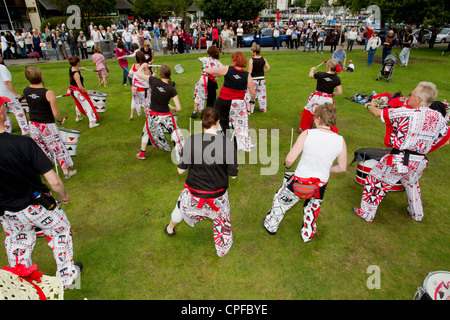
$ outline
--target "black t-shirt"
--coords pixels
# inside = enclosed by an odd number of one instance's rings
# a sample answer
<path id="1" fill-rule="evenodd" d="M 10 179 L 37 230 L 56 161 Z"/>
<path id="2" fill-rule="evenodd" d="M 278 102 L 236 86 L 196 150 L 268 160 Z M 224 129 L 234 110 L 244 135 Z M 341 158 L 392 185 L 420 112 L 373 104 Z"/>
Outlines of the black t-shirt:
<path id="1" fill-rule="evenodd" d="M 74 78 L 74 74 L 77 73 L 78 73 L 80 77 L 80 82 L 84 87 L 83 78 L 80 71 L 72 71 L 72 67 L 70 67 L 69 70 L 69 75 L 70 85 L 75 87 L 79 87 L 78 86 Z"/>
<path id="2" fill-rule="evenodd" d="M 41 175 L 53 169 L 53 164 L 41 149 L 31 138 L 23 136 L 13 135 L 6 133 L 0 133 L 0 208 L 15 212 L 25 208 L 31 203 L 33 191 L 48 192 L 49 188 L 41 181 Z"/>
<path id="3" fill-rule="evenodd" d="M 186 184 L 191 188 L 191 193 L 200 198 L 215 198 L 223 195 L 228 187 L 228 176 L 237 176 L 238 172 L 237 156 L 234 146 L 234 142 L 220 134 L 201 133 L 189 137 L 186 141 L 183 148 L 180 160 L 177 167 L 184 170 L 189 169 Z M 206 194 L 196 192 L 192 189 L 211 192 Z"/>
<path id="4" fill-rule="evenodd" d="M 252 73 L 251 75 L 253 78 L 258 77 L 264 77 L 264 67 L 266 63 L 265 59 L 262 56 L 258 58 L 252 57 L 253 63 Z"/>
<path id="5" fill-rule="evenodd" d="M 31 88 L 28 86 L 23 90 L 23 94 L 26 100 L 29 107 L 29 120 L 34 122 L 43 123 L 54 123 L 55 121 L 51 106 L 46 97 L 47 89 L 43 88 Z"/>
<path id="6" fill-rule="evenodd" d="M 411 33 L 410 35 L 406 35 L 405 38 L 404 48 L 405 47 L 410 48 L 412 44 L 413 40 L 413 36 Z M 407 43 L 408 42 L 410 43 Z"/>
<path id="7" fill-rule="evenodd" d="M 150 109 L 155 112 L 162 113 L 166 113 L 170 112 L 168 104 L 171 98 L 177 96 L 177 90 L 173 87 L 171 83 L 164 83 L 161 79 L 151 76 L 149 78 L 149 84 L 151 88 L 152 95 L 151 96 L 151 102 Z"/>
<path id="8" fill-rule="evenodd" d="M 317 81 L 316 91 L 324 93 L 331 94 L 333 93 L 335 87 L 336 87 L 342 84 L 339 77 L 335 74 L 331 74 L 324 72 L 316 72 L 318 73 L 314 73 L 314 78 L 318 80 Z"/>
<path id="9" fill-rule="evenodd" d="M 148 63 L 152 60 L 153 54 L 152 55 L 152 50 L 150 47 L 147 51 L 143 46 L 140 50 L 145 54 L 145 60 L 146 58 L 145 62 Z"/>

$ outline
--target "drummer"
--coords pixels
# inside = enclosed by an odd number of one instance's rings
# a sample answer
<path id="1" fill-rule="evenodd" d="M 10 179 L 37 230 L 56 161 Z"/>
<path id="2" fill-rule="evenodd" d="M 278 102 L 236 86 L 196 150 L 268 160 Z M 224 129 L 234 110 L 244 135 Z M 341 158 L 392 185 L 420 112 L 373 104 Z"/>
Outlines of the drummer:
<path id="1" fill-rule="evenodd" d="M 430 82 L 420 82 L 410 95 L 408 101 L 408 107 L 378 109 L 371 102 L 365 105 L 366 109 L 375 116 L 380 117 L 386 126 L 385 145 L 392 149 L 390 154 L 384 156 L 366 177 L 360 207 L 353 207 L 352 212 L 370 223 L 374 220 L 378 207 L 390 189 L 399 181 L 405 189 L 409 205 L 406 210 L 415 221 L 421 221 L 424 215 L 419 182 L 424 170 L 428 165 L 427 154 L 449 144 L 450 130 L 445 118 L 437 111 L 428 107 L 435 101 L 437 94 L 436 86 Z"/>
<path id="2" fill-rule="evenodd" d="M 252 57 L 249 61 L 248 71 L 251 75 L 253 80 L 256 96 L 255 97 L 255 101 L 258 100 L 260 110 L 263 112 L 267 112 L 267 96 L 265 75 L 270 69 L 270 65 L 264 57 L 260 55 L 261 49 L 261 45 L 255 44 L 251 47 Z M 251 97 L 249 89 L 247 89 L 246 99 L 250 103 Z M 255 104 L 251 104 L 251 108 L 250 113 L 253 113 Z"/>
<path id="3" fill-rule="evenodd" d="M 217 68 L 209 68 L 204 70 L 205 73 L 220 76 L 224 76 L 224 82 L 218 97 L 215 102 L 214 107 L 219 110 L 220 122 L 220 126 L 223 133 L 227 135 L 229 134 L 228 130 L 231 124 L 234 130 L 233 134 L 236 142 L 237 150 L 242 150 L 246 152 L 251 152 L 256 146 L 251 141 L 248 124 L 248 114 L 251 108 L 244 99 L 248 88 L 250 90 L 251 98 L 250 104 L 254 104 L 255 94 L 253 80 L 250 74 L 244 69 L 247 65 L 247 61 L 243 52 L 238 51 L 232 54 L 232 66 L 224 66 Z"/>
<path id="4" fill-rule="evenodd" d="M 141 107 L 147 116 L 150 110 L 151 92 L 148 81 L 142 79 L 136 74 L 142 63 L 145 63 L 146 58 L 144 52 L 138 50 L 135 55 L 136 61 L 131 68 L 128 75 L 132 80 L 132 85 L 131 89 L 132 93 L 131 112 L 129 120 L 132 120 L 134 117 L 134 111 L 136 111 L 137 115 L 140 116 L 142 112 L 141 111 Z M 148 76 L 150 72 L 149 68 L 144 69 L 144 73 Z"/>
<path id="5" fill-rule="evenodd" d="M 230 220 L 230 207 L 227 190 L 229 182 L 227 177 L 236 178 L 239 169 L 234 144 L 223 135 L 217 133 L 219 122 L 219 113 L 215 108 L 207 107 L 201 112 L 201 119 L 204 133 L 196 134 L 188 138 L 182 152 L 181 158 L 178 164 L 178 174 L 188 173 L 184 188 L 171 215 L 170 222 L 163 231 L 169 236 L 175 236 L 175 226 L 183 220 L 192 227 L 198 222 L 207 218 L 213 219 L 214 239 L 217 256 L 222 257 L 228 253 L 233 243 L 233 235 Z"/>
<path id="6" fill-rule="evenodd" d="M 317 107 L 314 117 L 314 123 L 317 129 L 308 129 L 301 134 L 287 156 L 285 163 L 285 168 L 290 168 L 301 153 L 301 157 L 294 174 L 279 188 L 274 197 L 271 209 L 263 220 L 263 226 L 271 235 L 275 234 L 286 212 L 296 204 L 301 199 L 301 195 L 296 185 L 297 184 L 315 185 L 319 190 L 311 197 L 306 199 L 303 205 L 303 222 L 301 232 L 301 237 L 304 242 L 309 242 L 316 233 L 316 221 L 319 214 L 324 196 L 324 192 L 328 182 L 331 173 L 341 173 L 346 171 L 347 163 L 347 155 L 346 144 L 343 137 L 333 132 L 331 129 L 336 123 L 336 116 L 337 112 L 335 106 L 330 103 L 326 103 Z M 337 164 L 333 166 L 335 159 L 337 159 Z"/>
<path id="7" fill-rule="evenodd" d="M 201 76 L 199 80 L 195 85 L 194 90 L 194 110 L 190 118 L 196 118 L 199 112 L 203 110 L 206 100 L 206 106 L 213 107 L 216 99 L 216 91 L 218 87 L 217 82 L 218 75 L 209 75 L 203 71 L 209 68 L 215 68 L 223 66 L 219 60 L 220 56 L 220 51 L 214 44 L 207 49 L 208 57 L 199 57 L 198 59 L 202 64 L 202 71 Z"/>
<path id="8" fill-rule="evenodd" d="M 81 113 L 85 115 L 89 118 L 89 128 L 93 128 L 99 125 L 98 121 L 99 117 L 91 100 L 87 91 L 84 86 L 84 82 L 80 70 L 85 70 L 85 68 L 80 66 L 81 61 L 78 56 L 74 56 L 68 59 L 71 66 L 69 70 L 70 87 L 72 96 L 73 96 L 76 106 L 76 121 L 78 122 L 82 120 Z"/>
<path id="9" fill-rule="evenodd" d="M 149 114 L 147 115 L 142 134 L 141 143 L 141 152 L 135 155 L 139 159 L 144 160 L 147 146 L 149 142 L 156 148 L 163 149 L 167 151 L 172 151 L 164 134 L 167 131 L 170 135 L 175 146 L 177 162 L 179 160 L 184 142 L 183 136 L 173 114 L 170 112 L 169 105 L 171 98 L 176 106 L 171 109 L 177 112 L 181 111 L 181 107 L 177 91 L 172 85 L 171 78 L 171 69 L 169 65 L 163 64 L 159 69 L 160 79 L 156 77 L 156 73 L 149 75 L 144 74 L 144 70 L 149 68 L 147 64 L 143 63 L 135 74 L 142 79 L 149 82 L 150 88 L 152 95 Z"/>
<path id="10" fill-rule="evenodd" d="M 328 102 L 334 104 L 333 96 L 337 96 L 342 94 L 341 80 L 337 75 L 339 63 L 336 59 L 329 59 L 326 65 L 326 72 L 316 72 L 315 74 L 316 67 L 311 68 L 309 75 L 309 78 L 313 79 L 317 79 L 316 91 L 310 95 L 309 99 L 302 113 L 301 122 L 297 132 L 301 133 L 305 130 L 313 128 L 314 117 L 314 113 L 317 106 Z M 333 132 L 338 132 L 337 127 L 332 128 Z"/>
<path id="11" fill-rule="evenodd" d="M 55 119 L 61 125 L 63 121 L 60 112 L 57 106 L 55 92 L 44 88 L 43 81 L 43 76 L 41 70 L 35 66 L 27 66 L 24 71 L 26 79 L 30 82 L 30 86 L 25 87 L 23 93 L 29 107 L 29 114 L 30 136 L 39 146 L 51 161 L 58 162 L 63 171 L 63 178 L 68 179 L 77 173 L 77 170 L 71 170 L 68 168 L 73 168 L 74 164 L 70 155 L 66 147 L 61 138 L 60 131 L 55 123 Z"/>

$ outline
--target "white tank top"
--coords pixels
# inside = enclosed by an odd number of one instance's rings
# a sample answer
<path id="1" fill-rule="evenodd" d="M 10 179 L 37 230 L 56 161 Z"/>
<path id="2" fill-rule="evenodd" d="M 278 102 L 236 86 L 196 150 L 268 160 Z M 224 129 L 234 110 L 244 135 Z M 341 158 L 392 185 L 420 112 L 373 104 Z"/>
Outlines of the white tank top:
<path id="1" fill-rule="evenodd" d="M 334 161 L 343 149 L 343 137 L 331 131 L 327 131 L 318 129 L 310 129 L 304 143 L 304 145 L 300 160 L 295 171 L 295 176 L 303 178 L 309 178 L 313 177 L 318 178 L 323 182 L 328 182 L 330 171 Z"/>

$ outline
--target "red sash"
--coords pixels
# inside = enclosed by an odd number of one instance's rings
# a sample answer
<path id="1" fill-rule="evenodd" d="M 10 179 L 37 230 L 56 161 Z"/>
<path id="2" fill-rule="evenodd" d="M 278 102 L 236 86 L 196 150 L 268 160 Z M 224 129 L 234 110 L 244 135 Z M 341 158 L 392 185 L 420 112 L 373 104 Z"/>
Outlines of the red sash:
<path id="1" fill-rule="evenodd" d="M 216 198 L 203 198 L 197 197 L 200 199 L 197 205 L 197 208 L 201 209 L 203 206 L 205 202 L 211 207 L 211 209 L 217 212 L 219 209 L 216 205 L 215 207 L 214 200 Z M 193 191 L 200 194 L 214 194 L 220 192 L 224 190 L 224 188 L 214 191 L 206 191 L 194 189 L 190 187 L 189 187 L 185 182 L 184 187 L 189 190 L 189 191 L 193 196 L 192 191 Z"/>
<path id="2" fill-rule="evenodd" d="M 73 91 L 78 91 L 86 100 L 89 104 L 93 111 L 95 115 L 97 120 L 100 120 L 98 115 L 92 102 L 88 94 L 82 91 L 77 87 L 70 85 L 70 89 Z M 72 92 L 72 94 L 77 108 L 83 115 L 87 116 L 86 113 L 81 105 L 78 100 L 74 96 Z"/>

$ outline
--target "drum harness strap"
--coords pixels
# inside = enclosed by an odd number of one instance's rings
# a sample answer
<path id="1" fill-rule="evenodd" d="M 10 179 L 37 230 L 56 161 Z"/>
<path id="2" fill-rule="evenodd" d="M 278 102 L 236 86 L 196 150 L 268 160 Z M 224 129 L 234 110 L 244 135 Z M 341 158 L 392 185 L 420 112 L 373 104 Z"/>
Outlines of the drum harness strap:
<path id="1" fill-rule="evenodd" d="M 422 156 L 426 159 L 428 160 L 426 157 L 426 155 L 413 151 L 407 149 L 403 150 L 398 150 L 400 149 L 393 148 L 390 153 L 391 154 L 404 154 L 404 159 L 403 164 L 404 166 L 408 166 L 409 160 L 410 155 L 415 155 Z M 391 162 L 390 164 L 392 164 Z"/>

